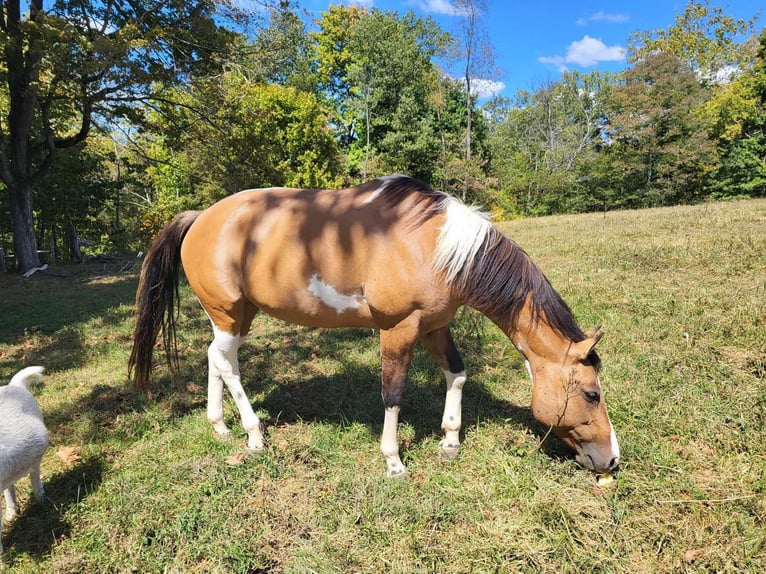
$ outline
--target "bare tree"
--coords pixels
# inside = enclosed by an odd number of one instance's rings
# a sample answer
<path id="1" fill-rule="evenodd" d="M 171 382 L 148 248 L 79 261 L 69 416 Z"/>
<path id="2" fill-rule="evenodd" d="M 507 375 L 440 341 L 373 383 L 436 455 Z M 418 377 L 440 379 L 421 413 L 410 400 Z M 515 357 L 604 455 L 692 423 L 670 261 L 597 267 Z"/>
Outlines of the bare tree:
<path id="1" fill-rule="evenodd" d="M 463 180 L 463 200 L 467 197 L 471 179 L 472 145 L 472 117 L 474 102 L 476 98 L 475 88 L 477 80 L 488 80 L 497 76 L 498 71 L 495 65 L 495 51 L 488 38 L 481 21 L 483 16 L 488 12 L 488 0 L 454 0 L 455 12 L 459 17 L 458 31 L 460 55 L 463 62 L 462 72 L 466 98 L 466 103 L 465 172 Z"/>

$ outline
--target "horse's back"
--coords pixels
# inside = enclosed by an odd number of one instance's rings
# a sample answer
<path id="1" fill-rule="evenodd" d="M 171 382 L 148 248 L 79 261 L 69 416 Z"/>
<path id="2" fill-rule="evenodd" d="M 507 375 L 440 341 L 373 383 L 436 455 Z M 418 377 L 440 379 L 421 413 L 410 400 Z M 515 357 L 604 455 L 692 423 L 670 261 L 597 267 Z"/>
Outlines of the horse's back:
<path id="1" fill-rule="evenodd" d="M 432 255 L 438 232 L 436 216 L 413 225 L 412 212 L 416 206 L 411 198 L 403 197 L 400 202 L 381 201 L 380 186 L 368 185 L 343 190 L 327 191 L 274 188 L 246 191 L 227 197 L 202 213 L 188 232 L 182 248 L 183 263 L 188 280 L 207 310 L 238 306 L 244 300 L 272 315 L 291 322 L 319 326 L 365 326 L 383 328 L 398 321 L 416 308 L 430 305 L 434 297 L 443 297 L 432 272 Z"/>

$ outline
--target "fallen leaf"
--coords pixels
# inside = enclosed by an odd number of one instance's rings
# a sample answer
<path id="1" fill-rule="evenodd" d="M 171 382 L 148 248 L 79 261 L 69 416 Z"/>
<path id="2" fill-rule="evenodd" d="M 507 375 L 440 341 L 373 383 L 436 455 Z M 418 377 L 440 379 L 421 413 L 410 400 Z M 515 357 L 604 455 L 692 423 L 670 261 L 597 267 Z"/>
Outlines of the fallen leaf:
<path id="1" fill-rule="evenodd" d="M 683 557 L 683 562 L 689 564 L 693 563 L 706 552 L 702 549 L 691 549 L 684 552 Z"/>
<path id="2" fill-rule="evenodd" d="M 58 448 L 57 453 L 58 458 L 66 465 L 70 467 L 73 466 L 83 458 L 77 453 L 77 449 L 74 447 L 70 447 L 62 446 Z"/>
<path id="3" fill-rule="evenodd" d="M 244 463 L 245 457 L 245 453 L 240 452 L 240 453 L 235 454 L 225 458 L 225 463 L 230 466 L 238 466 Z"/>

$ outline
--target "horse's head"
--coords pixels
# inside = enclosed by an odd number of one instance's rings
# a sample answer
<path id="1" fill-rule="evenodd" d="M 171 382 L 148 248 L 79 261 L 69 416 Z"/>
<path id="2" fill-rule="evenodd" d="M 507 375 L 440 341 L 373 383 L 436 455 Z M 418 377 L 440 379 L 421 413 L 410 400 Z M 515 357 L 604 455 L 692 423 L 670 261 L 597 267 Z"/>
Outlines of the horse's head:
<path id="1" fill-rule="evenodd" d="M 586 333 L 586 339 L 571 344 L 563 359 L 536 357 L 531 361 L 530 370 L 533 385 L 532 402 L 532 412 L 538 421 L 551 428 L 564 442 L 575 450 L 577 461 L 586 468 L 597 473 L 613 471 L 619 463 L 620 452 L 618 443 L 607 412 L 597 371 L 598 361 L 593 348 L 601 337 L 601 333 L 597 328 Z"/>

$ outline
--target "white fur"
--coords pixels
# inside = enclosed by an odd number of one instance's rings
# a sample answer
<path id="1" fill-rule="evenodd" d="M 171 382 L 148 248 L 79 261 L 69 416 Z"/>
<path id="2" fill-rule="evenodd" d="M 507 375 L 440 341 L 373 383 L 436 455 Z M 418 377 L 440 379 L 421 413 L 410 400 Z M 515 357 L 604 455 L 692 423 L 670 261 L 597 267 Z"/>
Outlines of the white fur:
<path id="1" fill-rule="evenodd" d="M 453 197 L 446 197 L 443 204 L 446 214 L 445 222 L 440 231 L 434 257 L 434 267 L 436 271 L 445 271 L 448 284 L 460 279 L 462 273 L 468 269 L 491 229 L 492 225 L 488 215 L 484 213 L 476 206 L 467 206 Z"/>
<path id="2" fill-rule="evenodd" d="M 311 278 L 308 285 L 308 291 L 320 300 L 326 305 L 334 309 L 339 315 L 348 309 L 356 310 L 360 308 L 362 304 L 362 300 L 361 296 L 356 294 L 346 295 L 341 293 L 333 286 L 321 280 L 318 274 L 314 273 Z"/>
<path id="3" fill-rule="evenodd" d="M 534 387 L 534 379 L 530 362 L 529 361 L 525 359 L 524 363 L 528 373 L 530 381 L 532 387 Z"/>
<path id="4" fill-rule="evenodd" d="M 401 178 L 406 178 L 406 176 L 399 174 L 392 174 L 394 175 L 383 176 L 376 178 L 383 182 L 380 186 L 372 192 L 370 194 L 363 203 L 366 204 L 370 203 L 376 199 L 385 189 L 390 181 L 395 180 Z"/>
<path id="5" fill-rule="evenodd" d="M 223 412 L 223 393 L 224 383 L 230 392 L 238 409 L 240 415 L 242 426 L 248 434 L 247 450 L 251 452 L 261 452 L 264 447 L 264 438 L 262 433 L 260 420 L 254 412 L 242 386 L 237 354 L 243 338 L 223 331 L 214 326 L 214 339 L 208 350 L 209 369 L 208 374 L 208 397 L 207 416 L 216 433 L 223 437 L 228 436 L 230 432 L 224 421 Z"/>
<path id="6" fill-rule="evenodd" d="M 465 371 L 455 373 L 445 370 L 444 372 L 447 384 L 447 388 L 444 411 L 441 426 L 445 433 L 445 438 L 440 441 L 440 445 L 445 454 L 450 455 L 456 453 L 460 445 L 459 436 L 462 422 L 461 417 L 462 390 L 466 380 L 466 375 Z"/>
<path id="7" fill-rule="evenodd" d="M 44 492 L 40 477 L 40 465 L 42 457 L 48 445 L 48 433 L 44 423 L 42 413 L 35 399 L 28 389 L 33 382 L 42 378 L 43 367 L 36 366 L 23 369 L 13 377 L 9 385 L 0 388 L 0 443 L 3 447 L 0 451 L 0 490 L 3 490 L 6 502 L 6 520 L 15 517 L 17 508 L 14 483 L 23 476 L 29 475 L 35 498 L 39 500 L 43 498 Z M 2 520 L 0 516 L 0 531 L 2 527 Z M 2 544 L 0 539 L 0 552 L 2 552 Z"/>
<path id="8" fill-rule="evenodd" d="M 397 430 L 400 408 L 399 406 L 385 408 L 384 424 L 380 444 L 381 451 L 386 460 L 388 477 L 392 478 L 397 477 L 397 478 L 406 476 L 406 469 L 399 456 L 399 447 L 397 439 Z"/>

